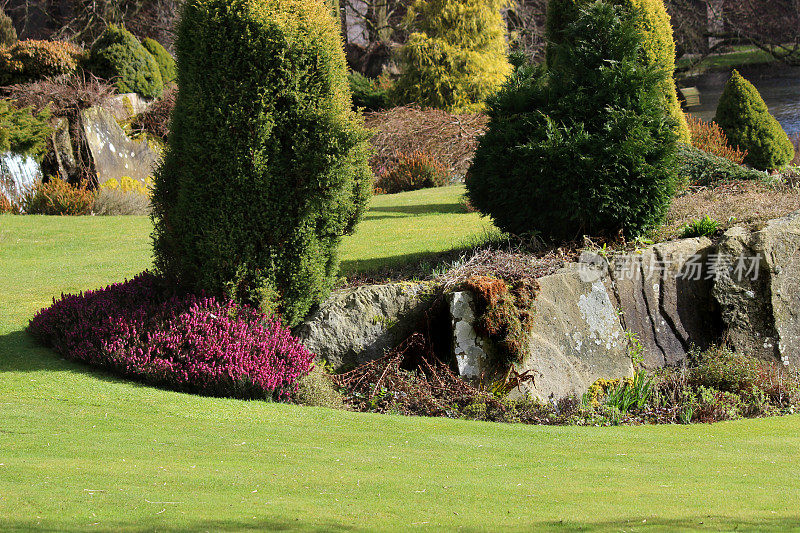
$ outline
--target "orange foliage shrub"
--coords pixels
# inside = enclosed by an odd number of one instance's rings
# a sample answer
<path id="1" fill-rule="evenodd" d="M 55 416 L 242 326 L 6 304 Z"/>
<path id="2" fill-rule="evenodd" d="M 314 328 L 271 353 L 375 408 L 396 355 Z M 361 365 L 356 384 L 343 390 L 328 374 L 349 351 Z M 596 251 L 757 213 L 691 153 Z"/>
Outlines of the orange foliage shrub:
<path id="1" fill-rule="evenodd" d="M 378 173 L 375 184 L 375 194 L 390 194 L 442 186 L 447 184 L 448 176 L 446 167 L 434 157 L 427 152 L 418 150 L 407 154 L 397 152 L 389 163 L 387 168 L 381 169 Z"/>
<path id="2" fill-rule="evenodd" d="M 714 122 L 707 122 L 695 117 L 687 116 L 693 146 L 699 149 L 717 156 L 722 157 L 741 165 L 747 155 L 747 151 L 740 150 L 738 146 L 735 148 L 730 146 L 727 138 L 720 126 Z"/>
<path id="3" fill-rule="evenodd" d="M 54 215 L 86 215 L 90 214 L 95 202 L 95 193 L 84 186 L 76 187 L 59 178 L 54 178 L 45 183 L 38 183 L 24 202 L 24 211 L 29 214 Z"/>
<path id="4" fill-rule="evenodd" d="M 7 213 L 15 211 L 14 206 L 4 193 L 0 192 L 0 214 Z"/>
<path id="5" fill-rule="evenodd" d="M 75 73 L 85 52 L 79 47 L 71 43 L 56 41 L 22 40 L 10 47 L 0 49 L 0 84 L 7 85 L 38 80 L 49 77 Z"/>

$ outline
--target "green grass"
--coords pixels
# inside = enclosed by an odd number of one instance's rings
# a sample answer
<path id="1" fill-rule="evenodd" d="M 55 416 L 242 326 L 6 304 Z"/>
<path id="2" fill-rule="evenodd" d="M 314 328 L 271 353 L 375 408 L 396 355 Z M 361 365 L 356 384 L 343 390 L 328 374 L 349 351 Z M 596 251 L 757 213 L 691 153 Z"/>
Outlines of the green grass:
<path id="1" fill-rule="evenodd" d="M 460 199 L 464 192 L 464 186 L 460 185 L 389 195 L 377 196 L 373 198 L 370 209 L 352 237 L 345 238 L 342 248 L 342 272 L 348 274 L 395 266 L 433 254 L 471 245 L 480 240 L 489 238 L 500 233 L 490 221 L 476 213 L 466 213 Z"/>
<path id="2" fill-rule="evenodd" d="M 533 530 L 731 530 L 799 529 L 800 416 L 711 425 L 603 428 L 515 426 L 450 420 L 369 415 L 265 403 L 196 397 L 129 383 L 64 360 L 33 343 L 23 330 L 32 313 L 60 292 L 92 288 L 129 277 L 149 265 L 148 221 L 136 218 L 78 219 L 0 216 L 0 530 L 99 531 L 258 531 L 268 529 L 329 530 Z M 413 222 L 401 214 L 394 222 L 402 226 Z"/>
<path id="3" fill-rule="evenodd" d="M 694 74 L 708 71 L 719 70 L 723 70 L 750 65 L 758 65 L 778 62 L 772 55 L 765 51 L 747 46 L 733 46 L 734 51 L 722 54 L 715 54 L 704 57 L 699 64 L 695 64 L 696 59 L 690 58 L 682 58 L 676 62 L 676 67 L 680 69 L 691 69 Z"/>

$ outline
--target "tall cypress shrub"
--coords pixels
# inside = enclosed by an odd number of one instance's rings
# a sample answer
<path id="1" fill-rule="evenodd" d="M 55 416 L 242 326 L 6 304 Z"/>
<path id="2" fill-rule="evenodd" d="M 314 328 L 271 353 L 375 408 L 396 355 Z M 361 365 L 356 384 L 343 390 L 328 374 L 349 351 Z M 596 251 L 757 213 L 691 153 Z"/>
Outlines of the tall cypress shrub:
<path id="1" fill-rule="evenodd" d="M 501 9 L 505 4 L 504 0 L 416 0 L 409 10 L 407 19 L 413 32 L 401 52 L 402 74 L 395 86 L 395 98 L 399 101 L 439 108 L 452 112 L 468 112 L 482 109 L 484 100 L 497 90 L 511 72 L 511 66 L 508 60 L 505 30 Z"/>
<path id="2" fill-rule="evenodd" d="M 184 6 L 176 44 L 179 88 L 166 155 L 156 176 L 153 203 L 155 265 L 162 275 L 192 289 L 201 289 L 280 312 L 290 327 L 302 320 L 311 306 L 328 295 L 338 271 L 337 249 L 342 236 L 352 231 L 363 212 L 371 190 L 366 131 L 351 109 L 344 54 L 338 26 L 327 4 L 316 0 L 189 0 Z"/>
<path id="3" fill-rule="evenodd" d="M 18 40 L 16 31 L 13 25 L 13 22 L 1 7 L 0 9 L 0 47 L 8 47 L 14 45 Z"/>
<path id="4" fill-rule="evenodd" d="M 610 3 L 624 8 L 632 19 L 643 40 L 641 51 L 641 57 L 645 64 L 664 71 L 668 75 L 659 83 L 668 109 L 676 124 L 676 129 L 680 141 L 688 144 L 691 140 L 687 122 L 678 100 L 674 79 L 675 63 L 675 46 L 670 18 L 662 0 L 606 0 Z M 548 43 L 546 54 L 546 61 L 549 67 L 558 60 L 557 47 L 563 43 L 564 32 L 568 25 L 576 19 L 580 10 L 590 4 L 594 0 L 549 0 L 547 9 L 546 36 Z"/>
<path id="5" fill-rule="evenodd" d="M 580 10 L 577 18 L 563 30 L 563 42 L 557 49 L 560 60 L 546 70 L 536 66 L 521 66 L 488 105 L 489 123 L 486 134 L 482 137 L 466 181 L 468 200 L 483 214 L 490 216 L 498 227 L 513 234 L 536 234 L 559 241 L 576 240 L 583 235 L 616 236 L 619 231 L 632 238 L 657 225 L 664 217 L 675 187 L 674 156 L 677 144 L 673 121 L 667 114 L 659 86 L 665 73 L 640 62 L 642 40 L 625 9 L 598 1 Z"/>
<path id="6" fill-rule="evenodd" d="M 722 129 L 731 145 L 747 151 L 744 162 L 757 169 L 768 170 L 779 168 L 789 163 L 795 156 L 794 146 L 777 120 L 770 114 L 767 106 L 757 89 L 747 80 L 734 70 L 721 95 L 714 120 Z"/>

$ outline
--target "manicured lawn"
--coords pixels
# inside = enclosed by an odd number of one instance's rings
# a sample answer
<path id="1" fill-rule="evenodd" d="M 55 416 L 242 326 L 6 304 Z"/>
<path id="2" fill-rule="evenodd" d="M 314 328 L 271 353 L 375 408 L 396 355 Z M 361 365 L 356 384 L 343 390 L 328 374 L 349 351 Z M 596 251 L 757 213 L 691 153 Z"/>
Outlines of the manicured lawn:
<path id="1" fill-rule="evenodd" d="M 275 404 L 196 397 L 128 383 L 65 360 L 34 345 L 23 329 L 33 312 L 61 292 L 97 287 L 132 275 L 149 265 L 148 221 L 140 218 L 72 219 L 1 216 L 0 221 L 0 530 L 99 531 L 258 531 L 268 529 L 335 530 L 547 529 L 632 531 L 645 529 L 776 530 L 799 529 L 800 416 L 712 425 L 608 428 L 549 428 L 359 414 Z M 406 197 L 403 211 L 373 211 L 370 223 L 376 230 L 391 221 L 399 227 L 430 221 L 410 217 L 414 209 L 426 211 Z M 432 227 L 440 234 L 448 228 L 464 229 L 473 215 L 458 215 L 437 207 L 429 210 L 451 219 L 453 226 Z M 410 252 L 402 248 L 377 250 L 372 257 L 401 256 Z M 346 255 L 374 247 L 349 243 Z M 392 207 L 390 196 L 375 200 L 378 207 Z M 443 235 L 433 235 L 430 242 L 445 242 Z"/>
<path id="2" fill-rule="evenodd" d="M 687 68 L 691 67 L 694 72 L 703 72 L 711 70 L 727 70 L 734 67 L 739 67 L 747 65 L 756 65 L 773 63 L 778 61 L 768 52 L 747 46 L 735 46 L 733 51 L 727 53 L 710 55 L 702 60 L 699 64 L 695 65 L 695 60 L 688 58 L 682 58 L 675 64 L 679 68 Z"/>

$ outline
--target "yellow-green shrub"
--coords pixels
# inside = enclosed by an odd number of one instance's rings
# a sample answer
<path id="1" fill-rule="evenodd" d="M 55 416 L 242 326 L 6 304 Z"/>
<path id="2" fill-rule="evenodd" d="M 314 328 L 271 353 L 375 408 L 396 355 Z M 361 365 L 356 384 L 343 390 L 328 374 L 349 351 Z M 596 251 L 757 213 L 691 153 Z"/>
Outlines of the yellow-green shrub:
<path id="1" fill-rule="evenodd" d="M 468 112 L 482 109 L 484 100 L 499 88 L 511 71 L 505 38 L 505 27 L 501 13 L 505 0 L 416 0 L 408 12 L 408 21 L 413 31 L 401 52 L 402 74 L 394 89 L 396 99 L 402 102 L 443 109 L 452 112 Z"/>
<path id="2" fill-rule="evenodd" d="M 0 152 L 10 151 L 17 154 L 28 155 L 38 160 L 43 156 L 46 150 L 46 141 L 52 130 L 49 126 L 50 114 L 48 107 L 38 113 L 34 114 L 33 109 L 29 107 L 19 109 L 8 100 L 0 100 Z"/>
<path id="3" fill-rule="evenodd" d="M 164 84 L 175 82 L 177 74 L 175 61 L 171 54 L 157 41 L 151 38 L 147 38 L 142 41 L 143 47 L 151 54 L 156 61 Z"/>
<path id="4" fill-rule="evenodd" d="M 643 38 L 642 54 L 644 63 L 669 74 L 660 84 L 670 115 L 675 119 L 679 142 L 690 143 L 690 135 L 685 115 L 680 107 L 673 75 L 675 68 L 675 46 L 670 18 L 662 0 L 610 0 L 610 3 L 623 7 L 628 11 Z M 562 44 L 562 36 L 566 27 L 577 18 L 579 10 L 589 5 L 592 0 L 550 0 L 548 4 L 546 34 L 548 42 L 547 57 L 547 66 L 552 66 L 553 62 L 558 60 L 556 52 L 557 45 Z"/>
<path id="5" fill-rule="evenodd" d="M 129 192 L 143 195 L 149 197 L 151 194 L 153 183 L 153 179 L 149 177 L 146 179 L 144 183 L 136 179 L 127 176 L 123 176 L 119 180 L 112 178 L 104 182 L 100 187 L 101 191 L 103 189 L 117 190 L 123 192 Z"/>
<path id="6" fill-rule="evenodd" d="M 0 85 L 7 85 L 27 82 L 60 75 L 72 74 L 76 72 L 84 55 L 84 51 L 79 47 L 71 43 L 56 41 L 24 40 L 9 47 L 0 49 Z"/>
<path id="7" fill-rule="evenodd" d="M 795 157 L 794 146 L 776 119 L 770 113 L 758 90 L 735 70 L 725 88 L 719 102 L 715 119 L 726 135 L 730 143 L 748 151 L 744 162 L 758 169 L 771 170 L 785 166 Z"/>

